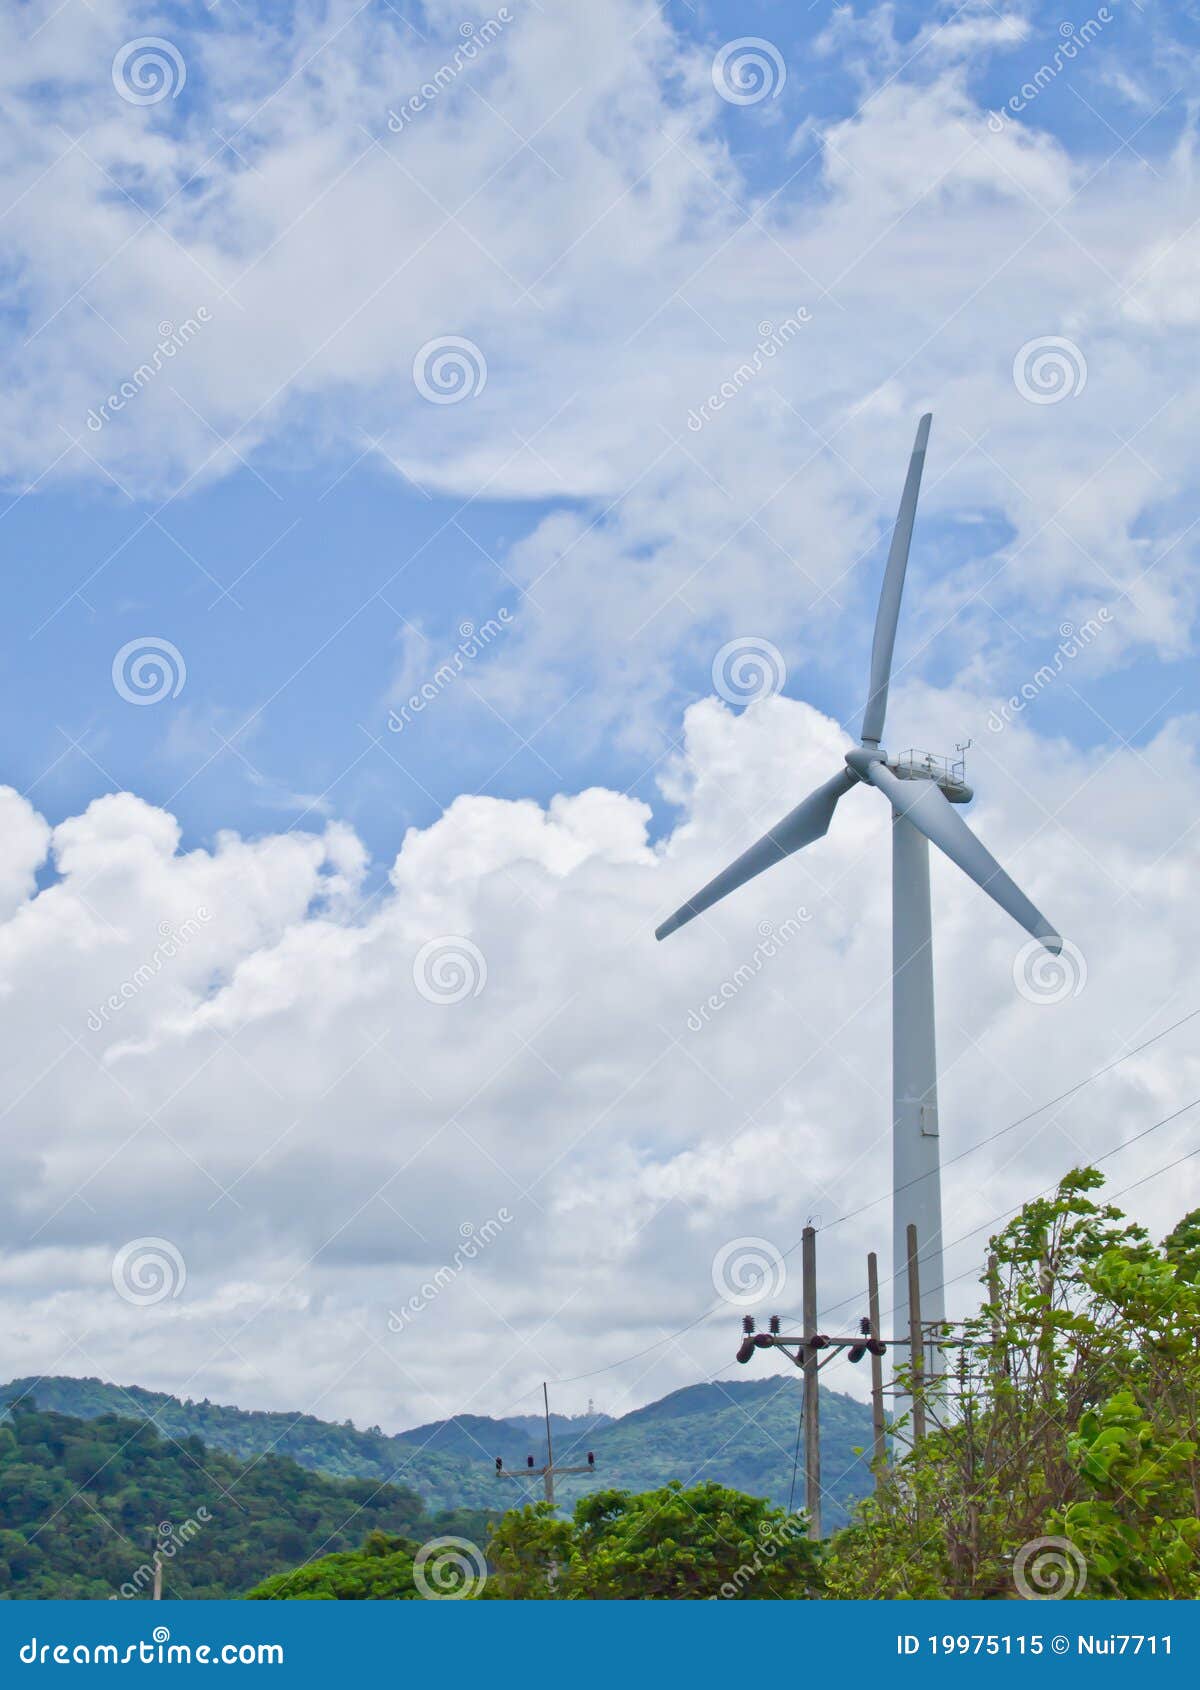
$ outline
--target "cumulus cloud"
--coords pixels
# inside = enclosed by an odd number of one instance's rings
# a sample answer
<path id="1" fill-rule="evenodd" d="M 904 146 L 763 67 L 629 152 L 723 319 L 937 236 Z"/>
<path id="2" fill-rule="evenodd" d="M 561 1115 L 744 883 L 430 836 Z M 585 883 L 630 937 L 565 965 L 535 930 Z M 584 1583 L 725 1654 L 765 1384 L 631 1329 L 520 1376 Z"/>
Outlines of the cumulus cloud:
<path id="1" fill-rule="evenodd" d="M 606 790 L 532 803 L 459 798 L 431 827 L 407 834 L 383 890 L 352 902 L 363 859 L 344 827 L 180 851 L 174 819 L 126 793 L 103 799 L 52 830 L 53 877 L 0 927 L 6 997 L 5 1245 L 0 1274 L 13 1371 L 83 1371 L 255 1404 L 292 1403 L 396 1426 L 460 1407 L 507 1409 L 544 1376 L 566 1380 L 655 1345 L 639 1362 L 562 1392 L 620 1407 L 729 1365 L 739 1309 L 722 1306 L 676 1342 L 658 1342 L 710 1308 L 712 1257 L 733 1238 L 762 1236 L 786 1251 L 810 1217 L 822 1223 L 822 1307 L 859 1313 L 865 1250 L 888 1251 L 888 1202 L 832 1225 L 889 1190 L 888 810 L 866 789 L 847 795 L 827 838 L 659 947 L 654 924 L 841 760 L 844 733 L 810 706 L 776 697 L 737 714 L 713 699 L 692 706 L 663 787 L 681 811 L 673 832 L 651 846 L 643 803 Z M 1145 751 L 1091 756 L 1036 740 L 1017 720 L 978 766 L 974 825 L 1086 959 L 1086 985 L 1057 1003 L 1030 1001 L 1013 983 L 1023 935 L 954 869 L 934 865 L 944 1155 L 953 1158 L 1184 1012 L 1197 934 L 1180 887 L 1197 868 L 1195 728 L 1177 723 Z M 989 1221 L 1077 1161 L 1116 1146 L 1189 1098 L 1198 1078 L 1186 1036 L 1125 1065 L 1074 1100 L 949 1166 L 946 1183 L 952 1305 L 967 1302 Z M 113 1256 L 136 1239 L 167 1240 L 186 1262 L 186 1286 L 152 1305 L 128 1302 L 112 1288 Z M 1189 1164 L 1130 1199 L 1161 1230 L 1200 1194 L 1197 1171 Z M 1114 1187 L 1180 1155 L 1194 1136 L 1186 1118 L 1111 1163 Z M 24 876 L 47 831 L 25 802 L 9 794 L 4 873 Z M 959 701 L 942 693 L 908 699 L 933 730 L 952 722 Z M 446 1268 L 431 1306 L 390 1330 L 388 1317 Z"/>
<path id="2" fill-rule="evenodd" d="M 175 817 L 125 791 L 51 824 L 15 793 L 0 793 L 0 945 L 6 1086 L 0 1275 L 13 1370 L 94 1371 L 151 1385 L 398 1425 L 468 1405 L 502 1411 L 543 1377 L 573 1378 L 640 1350 L 645 1357 L 578 1390 L 616 1408 L 728 1365 L 734 1314 L 702 1315 L 715 1251 L 747 1233 L 790 1245 L 809 1216 L 822 1220 L 822 1306 L 859 1311 L 866 1249 L 888 1250 L 888 812 L 868 792 L 848 795 L 826 840 L 659 948 L 654 924 L 841 762 L 845 727 L 806 704 L 776 696 L 737 716 L 704 693 L 713 651 L 733 633 L 777 636 L 797 674 L 863 674 L 878 558 L 918 412 L 938 415 L 922 507 L 922 592 L 910 595 L 892 719 L 939 751 L 1020 694 L 1031 637 L 1051 665 L 1060 624 L 1111 613 L 1071 679 L 1190 652 L 1196 601 L 1191 293 L 1196 192 L 1189 127 L 1147 165 L 1124 144 L 1094 155 L 1051 132 L 1050 103 L 995 121 L 979 73 L 1040 42 L 1035 16 L 960 7 L 898 43 L 890 8 L 838 13 L 813 52 L 847 99 L 787 84 L 789 124 L 723 105 L 709 76 L 715 41 L 680 35 L 649 0 L 586 8 L 522 7 L 461 66 L 459 14 L 439 0 L 412 31 L 394 11 L 338 0 L 180 33 L 187 87 L 150 106 L 121 98 L 113 54 L 160 20 L 138 3 L 62 10 L 42 1 L 2 19 L 6 308 L 21 329 L 0 394 L 0 439 L 17 489 L 84 479 L 145 502 L 284 460 L 340 466 L 363 455 L 445 499 L 538 505 L 495 557 L 516 619 L 471 680 L 501 710 L 653 766 L 670 825 L 657 837 L 643 799 L 593 786 L 541 802 L 462 795 L 378 866 L 346 823 L 184 849 Z M 978 831 L 1077 947 L 1086 968 L 1058 1003 L 1032 1001 L 1013 981 L 1023 939 L 961 875 L 935 865 L 944 1152 L 956 1156 L 1184 1013 L 1194 952 L 1196 725 L 1189 716 L 1159 724 L 1150 743 L 1089 751 L 1038 736 L 1032 708 L 977 736 Z M 1132 1059 L 1088 1091 L 948 1168 L 952 1298 L 965 1297 L 989 1221 L 1032 1189 L 1188 1101 L 1196 1076 L 1185 1038 Z M 166 1240 L 187 1262 L 187 1285 L 147 1306 L 111 1283 L 115 1254 L 137 1239 Z M 444 336 L 471 342 L 473 398 L 432 405 L 414 371 Z M 1117 1186 L 1183 1153 L 1188 1118 L 1111 1163 Z M 1187 1164 L 1133 1199 L 1162 1228 L 1197 1194 Z M 396 1333 L 387 1313 L 450 1266 L 435 1307 Z M 1103 37 L 1070 70 L 1081 89 L 1112 74 Z M 1033 359 L 1048 341 L 1068 392 L 1046 404 Z M 508 1216 L 459 1272 L 461 1249 L 503 1212 Z M 391 692 L 408 690 L 417 660 L 409 640 Z"/>
<path id="3" fill-rule="evenodd" d="M 643 752 L 683 705 L 677 677 L 730 631 L 793 625 L 799 654 L 819 663 L 889 519 L 915 415 L 937 411 L 936 461 L 924 517 L 994 525 L 1003 535 L 984 563 L 947 549 L 942 615 L 956 618 L 962 656 L 1002 663 L 1007 627 L 1027 634 L 1116 599 L 1122 606 L 1110 660 L 1185 649 L 1196 604 L 1189 448 L 1196 393 L 1178 337 L 1194 330 L 1187 281 L 1196 188 L 1187 138 L 1148 167 L 1127 147 L 1077 157 L 1049 131 L 1051 93 L 997 127 L 978 91 L 978 74 L 1023 44 L 1057 46 L 1056 26 L 960 7 L 897 46 L 890 9 L 839 14 L 818 46 L 860 89 L 843 111 L 810 110 L 798 75 L 788 85 L 808 141 L 768 188 L 748 178 L 738 150 L 763 129 L 735 129 L 708 76 L 712 44 L 676 33 L 648 0 L 588 10 L 522 7 L 465 62 L 457 12 L 435 4 L 419 34 L 388 8 L 304 7 L 287 23 L 224 15 L 219 29 L 180 36 L 192 73 L 178 98 L 131 106 L 112 87 L 111 55 L 150 15 L 128 4 L 79 23 L 47 4 L 26 82 L 17 82 L 3 241 L 24 342 L 13 354 L 0 419 L 8 462 L 28 481 L 111 478 L 136 496 L 184 491 L 277 455 L 363 454 L 448 497 L 555 501 L 494 560 L 523 596 L 517 635 L 496 653 L 485 685 L 540 723 L 586 681 L 573 721 Z M 489 374 L 470 401 L 431 407 L 412 374 L 424 350 L 447 335 L 469 339 Z M 1077 391 L 1060 405 L 1031 404 L 1013 376 L 1022 347 L 1045 338 L 1070 342 Z M 144 381 L 164 329 L 194 322 L 201 305 L 212 315 Z M 1112 55 L 1102 34 L 1064 72 L 1082 90 Z M 131 377 L 136 392 L 97 429 L 87 418 Z M 388 117 L 426 87 L 423 109 L 398 125 Z M 805 311 L 801 331 L 778 346 L 772 336 Z"/>

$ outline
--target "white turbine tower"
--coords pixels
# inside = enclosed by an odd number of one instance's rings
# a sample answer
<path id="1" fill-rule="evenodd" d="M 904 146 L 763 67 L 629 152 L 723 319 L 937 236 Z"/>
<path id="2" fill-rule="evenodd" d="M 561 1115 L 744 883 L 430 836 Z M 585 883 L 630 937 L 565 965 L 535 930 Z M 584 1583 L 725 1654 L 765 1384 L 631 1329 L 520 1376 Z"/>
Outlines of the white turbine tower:
<path id="1" fill-rule="evenodd" d="M 656 930 L 660 941 L 771 866 L 826 834 L 838 801 L 857 784 L 873 787 L 891 804 L 893 816 L 893 1331 L 903 1331 L 907 1306 L 907 1226 L 916 1225 L 921 1267 L 921 1319 L 927 1324 L 944 1318 L 942 1235 L 928 842 L 932 842 L 1054 955 L 1062 950 L 1061 938 L 967 826 L 953 805 L 968 803 L 974 794 L 964 781 L 962 762 L 910 752 L 893 759 L 881 748 L 896 632 L 931 415 L 920 420 L 886 566 L 875 625 L 869 688 L 859 749 L 846 753 L 846 767 L 818 788 Z"/>

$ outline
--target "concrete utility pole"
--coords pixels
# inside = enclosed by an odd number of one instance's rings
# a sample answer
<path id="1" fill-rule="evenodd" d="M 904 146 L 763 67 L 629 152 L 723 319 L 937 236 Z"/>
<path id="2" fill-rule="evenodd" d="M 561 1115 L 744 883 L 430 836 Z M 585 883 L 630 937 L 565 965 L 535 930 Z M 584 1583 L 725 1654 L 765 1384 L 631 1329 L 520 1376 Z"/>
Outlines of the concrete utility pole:
<path id="1" fill-rule="evenodd" d="M 882 1484 L 884 1471 L 887 1463 L 887 1451 L 882 1359 L 882 1347 L 873 1341 L 870 1350 L 873 1444 L 872 1466 L 875 1472 L 877 1487 Z M 868 1280 L 868 1335 L 872 1341 L 880 1339 L 880 1315 L 877 1255 L 871 1251 L 867 1258 Z"/>
<path id="2" fill-rule="evenodd" d="M 802 1423 L 805 1469 L 805 1504 L 811 1537 L 819 1538 L 822 1530 L 819 1371 L 844 1351 L 852 1364 L 860 1363 L 868 1353 L 872 1359 L 872 1394 L 874 1433 L 874 1462 L 879 1483 L 880 1465 L 886 1457 L 886 1434 L 883 1410 L 882 1361 L 889 1347 L 910 1344 L 910 1339 L 882 1340 L 879 1335 L 878 1276 L 876 1255 L 868 1256 L 870 1315 L 862 1319 L 856 1335 L 830 1335 L 817 1331 L 818 1301 L 816 1270 L 816 1229 L 808 1224 L 802 1233 L 802 1334 L 783 1334 L 779 1315 L 770 1315 L 768 1332 L 757 1334 L 754 1316 L 743 1317 L 743 1338 L 735 1359 L 742 1364 L 749 1362 L 757 1349 L 779 1348 L 803 1373 Z"/>
<path id="3" fill-rule="evenodd" d="M 820 1456 L 818 1354 L 816 1346 L 810 1343 L 805 1346 L 803 1365 L 803 1412 L 806 1506 L 813 1538 L 821 1537 L 821 1465 Z M 817 1319 L 817 1295 L 815 1253 L 815 1228 L 806 1224 L 802 1236 L 802 1316 L 805 1334 L 815 1334 Z"/>
<path id="4" fill-rule="evenodd" d="M 920 1444 L 926 1433 L 925 1399 L 925 1351 L 922 1312 L 918 1234 L 916 1226 L 910 1223 L 906 1230 L 906 1270 L 910 1341 L 911 1441 L 914 1449 Z"/>
<path id="5" fill-rule="evenodd" d="M 541 1467 L 535 1466 L 533 1455 L 528 1456 L 525 1470 L 506 1471 L 501 1457 L 495 1458 L 496 1473 L 498 1478 L 527 1480 L 541 1476 L 544 1482 L 544 1500 L 553 1506 L 556 1502 L 554 1480 L 557 1475 L 595 1474 L 595 1458 L 593 1452 L 588 1451 L 586 1465 L 562 1466 L 554 1464 L 547 1385 L 543 1383 L 543 1389 L 547 1452 L 547 1462 Z"/>

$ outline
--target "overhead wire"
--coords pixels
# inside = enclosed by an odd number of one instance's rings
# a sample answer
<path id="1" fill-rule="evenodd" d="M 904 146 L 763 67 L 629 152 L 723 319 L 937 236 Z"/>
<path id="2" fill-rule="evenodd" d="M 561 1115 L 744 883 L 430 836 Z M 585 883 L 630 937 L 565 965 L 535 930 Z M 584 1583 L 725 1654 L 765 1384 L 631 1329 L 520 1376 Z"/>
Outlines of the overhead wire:
<path id="1" fill-rule="evenodd" d="M 941 1166 L 951 1166 L 1070 1098 L 1200 1015 L 1200 1005 L 1174 1022 L 1096 1070 L 1058 1095 L 947 1159 Z M 552 1381 L 555 1385 L 567 1385 L 602 1375 L 642 1358 L 687 1334 L 708 1319 L 720 1305 L 719 1301 L 682 1327 L 628 1355 L 581 1374 Z M 1127 1140 L 1089 1161 L 1091 1166 L 1106 1161 L 1199 1104 L 1199 1097 Z M 842 1214 L 819 1229 L 824 1233 L 887 1200 L 893 1193 L 887 1192 Z M 1021 1208 L 1018 1204 L 944 1246 L 950 1248 Z M 1131 1190 L 1164 1172 L 1164 1167 L 1124 1190 Z M 925 1174 L 896 1188 L 900 1192 L 932 1175 Z M 849 1297 L 823 1312 L 832 1313 L 856 1299 Z M 785 1258 L 799 1247 L 798 1241 L 779 1254 Z M 974 1270 L 970 1269 L 944 1284 L 954 1283 Z M 1197 1150 L 1180 1159 L 1184 1161 Z M 1046 1191 L 1055 1189 L 1053 1183 Z"/>

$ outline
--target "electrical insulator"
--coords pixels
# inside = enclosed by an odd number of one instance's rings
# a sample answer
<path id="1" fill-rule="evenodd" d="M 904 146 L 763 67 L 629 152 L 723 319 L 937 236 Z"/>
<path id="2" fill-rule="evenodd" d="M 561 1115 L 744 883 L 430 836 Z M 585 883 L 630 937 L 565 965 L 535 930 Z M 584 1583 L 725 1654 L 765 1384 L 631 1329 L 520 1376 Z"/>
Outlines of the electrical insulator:
<path id="1" fill-rule="evenodd" d="M 779 1335 L 781 1330 L 781 1318 L 777 1315 L 773 1315 L 769 1317 L 769 1330 L 772 1335 Z"/>
<path id="2" fill-rule="evenodd" d="M 860 1363 L 869 1350 L 869 1344 L 856 1344 L 849 1349 L 848 1360 L 853 1364 Z M 863 1337 L 869 1339 L 871 1334 L 871 1323 L 867 1317 L 861 1317 L 859 1323 L 859 1330 Z"/>
<path id="3" fill-rule="evenodd" d="M 753 1316 L 745 1315 L 742 1321 L 742 1329 L 745 1334 L 752 1334 L 755 1332 L 755 1322 Z"/>
<path id="4" fill-rule="evenodd" d="M 497 1473 L 501 1472 L 503 1468 L 503 1463 L 502 1458 L 498 1457 L 495 1460 L 495 1466 Z"/>
<path id="5" fill-rule="evenodd" d="M 534 1465 L 534 1457 L 531 1455 L 527 1457 L 527 1468 L 532 1469 Z"/>
<path id="6" fill-rule="evenodd" d="M 587 1463 L 590 1468 L 594 1468 L 595 1462 L 595 1457 L 593 1451 L 587 1451 Z"/>

